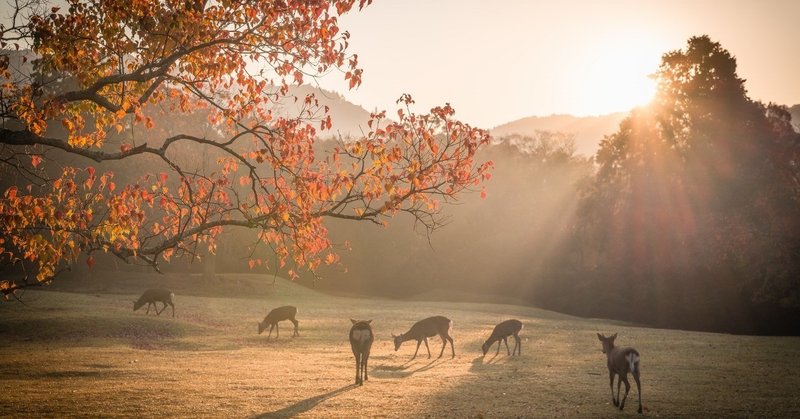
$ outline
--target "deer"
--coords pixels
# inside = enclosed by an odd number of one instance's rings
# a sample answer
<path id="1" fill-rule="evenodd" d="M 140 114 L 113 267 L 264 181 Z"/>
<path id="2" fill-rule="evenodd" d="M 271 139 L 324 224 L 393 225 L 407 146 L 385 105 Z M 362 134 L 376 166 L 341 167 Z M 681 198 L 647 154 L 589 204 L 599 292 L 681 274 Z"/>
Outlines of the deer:
<path id="1" fill-rule="evenodd" d="M 371 319 L 366 321 L 350 319 L 352 324 L 349 334 L 349 339 L 356 363 L 356 368 L 355 385 L 363 385 L 363 381 L 368 380 L 367 367 L 368 360 L 372 344 L 374 340 L 374 335 L 371 324 Z"/>
<path id="2" fill-rule="evenodd" d="M 269 325 L 268 341 L 270 339 L 273 328 L 276 330 L 276 340 L 279 336 L 278 322 L 288 320 L 294 324 L 294 331 L 292 337 L 299 336 L 298 329 L 298 322 L 295 317 L 298 311 L 296 307 L 292 306 L 281 306 L 270 311 L 264 319 L 263 321 L 258 324 L 258 332 L 259 336 Z"/>
<path id="3" fill-rule="evenodd" d="M 613 404 L 623 410 L 630 389 L 630 385 L 627 376 L 630 371 L 637 385 L 638 399 L 638 413 L 642 414 L 640 371 L 640 357 L 639 353 L 636 349 L 629 347 L 616 347 L 614 344 L 617 334 L 607 337 L 597 332 L 598 339 L 602 342 L 602 352 L 607 355 L 607 365 L 609 372 L 610 385 Z M 619 379 L 617 385 L 617 393 L 615 398 L 613 388 L 614 376 L 619 374 Z M 619 396 L 621 383 L 625 384 L 626 390 L 624 396 L 620 402 Z"/>
<path id="4" fill-rule="evenodd" d="M 155 307 L 156 315 L 160 315 L 165 310 L 168 305 L 172 306 L 172 317 L 175 317 L 175 310 L 173 301 L 174 293 L 167 289 L 147 289 L 140 297 L 139 299 L 134 301 L 133 311 L 136 311 L 146 303 L 147 303 L 147 309 L 146 314 L 149 314 L 149 310 L 151 305 Z M 158 310 L 156 302 L 162 302 L 164 305 L 162 309 Z"/>
<path id="5" fill-rule="evenodd" d="M 419 321 L 413 325 L 409 331 L 398 336 L 392 334 L 396 352 L 404 341 L 417 340 L 416 350 L 412 360 L 416 358 L 421 343 L 424 341 L 428 352 L 429 358 L 432 358 L 428 344 L 427 338 L 439 335 L 442 340 L 443 344 L 439 357 L 441 358 L 448 341 L 450 342 L 453 359 L 455 356 L 454 346 L 452 337 L 448 334 L 452 325 L 452 321 L 444 316 L 434 316 Z"/>
<path id="6" fill-rule="evenodd" d="M 513 319 L 506 320 L 496 325 L 492 333 L 482 346 L 483 355 L 485 356 L 489 348 L 497 341 L 497 351 L 495 355 L 496 357 L 499 353 L 501 340 L 505 343 L 509 357 L 510 356 L 515 353 L 521 356 L 521 340 L 518 333 L 523 329 L 523 324 L 519 320 Z M 513 352 L 510 351 L 507 341 L 507 337 L 512 336 L 516 339 L 515 348 Z"/>

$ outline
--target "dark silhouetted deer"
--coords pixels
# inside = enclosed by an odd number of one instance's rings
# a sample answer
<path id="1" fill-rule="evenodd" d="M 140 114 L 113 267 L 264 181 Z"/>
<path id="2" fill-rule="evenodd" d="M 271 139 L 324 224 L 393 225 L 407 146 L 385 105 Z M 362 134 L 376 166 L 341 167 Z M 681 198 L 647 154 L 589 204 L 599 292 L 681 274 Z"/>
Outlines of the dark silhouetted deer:
<path id="1" fill-rule="evenodd" d="M 298 329 L 298 322 L 295 317 L 298 311 L 296 307 L 292 306 L 283 306 L 274 309 L 267 314 L 263 321 L 258 324 L 258 333 L 260 334 L 269 326 L 268 340 L 270 339 L 273 328 L 276 330 L 276 338 L 280 337 L 279 336 L 278 322 L 288 320 L 294 324 L 294 331 L 292 337 L 299 336 Z"/>
<path id="2" fill-rule="evenodd" d="M 349 338 L 351 346 L 356 362 L 356 371 L 355 384 L 362 385 L 364 380 L 368 380 L 367 366 L 371 348 L 374 338 L 374 334 L 371 325 L 371 320 L 363 321 L 351 319 L 352 325 L 349 334 Z"/>
<path id="3" fill-rule="evenodd" d="M 615 347 L 614 344 L 617 334 L 607 337 L 599 333 L 597 335 L 603 346 L 603 351 L 607 356 L 607 363 L 613 404 L 623 410 L 630 388 L 627 376 L 630 371 L 637 385 L 638 397 L 638 413 L 642 413 L 640 371 L 640 355 L 636 349 L 629 347 Z M 619 375 L 616 398 L 613 389 L 614 375 Z M 621 383 L 625 384 L 626 390 L 624 396 L 620 402 L 619 396 Z"/>
<path id="4" fill-rule="evenodd" d="M 413 325 L 409 331 L 398 336 L 392 335 L 395 346 L 395 351 L 397 351 L 403 342 L 411 340 L 417 340 L 417 346 L 413 359 L 416 357 L 421 343 L 424 341 L 430 359 L 431 355 L 428 343 L 427 338 L 439 335 L 442 340 L 443 344 L 439 357 L 441 358 L 449 340 L 452 352 L 453 359 L 455 355 L 452 337 L 448 334 L 453 322 L 446 317 L 440 316 L 434 316 L 419 321 Z"/>
<path id="5" fill-rule="evenodd" d="M 505 343 L 509 357 L 514 353 L 521 355 L 521 341 L 519 334 L 524 325 L 518 320 L 514 319 L 510 319 L 502 322 L 496 325 L 491 335 L 482 346 L 483 355 L 485 355 L 490 347 L 497 341 L 497 350 L 496 355 L 499 355 L 500 345 L 500 341 L 506 342 Z M 510 351 L 507 341 L 507 337 L 512 336 L 516 339 L 515 348 L 513 352 Z"/>
<path id="6" fill-rule="evenodd" d="M 149 314 L 149 310 L 152 304 L 155 308 L 156 314 L 159 315 L 166 309 L 167 305 L 172 306 L 172 316 L 175 317 L 175 309 L 173 301 L 174 293 L 167 289 L 147 289 L 138 300 L 134 301 L 134 305 L 133 310 L 135 311 L 142 307 L 147 302 L 147 309 L 146 314 Z M 158 310 L 156 302 L 162 302 L 164 305 L 162 309 Z"/>

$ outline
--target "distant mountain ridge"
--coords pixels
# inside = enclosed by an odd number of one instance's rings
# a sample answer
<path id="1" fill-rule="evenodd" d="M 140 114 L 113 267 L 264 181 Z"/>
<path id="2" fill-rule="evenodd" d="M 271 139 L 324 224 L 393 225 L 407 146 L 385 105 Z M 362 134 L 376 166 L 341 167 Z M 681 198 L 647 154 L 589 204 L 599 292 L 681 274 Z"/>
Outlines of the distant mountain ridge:
<path id="1" fill-rule="evenodd" d="M 546 131 L 567 133 L 575 136 L 576 153 L 588 156 L 594 155 L 598 149 L 600 141 L 606 136 L 617 131 L 620 123 L 628 114 L 627 112 L 620 112 L 605 115 L 580 117 L 564 114 L 545 116 L 531 116 L 506 123 L 492 128 L 491 132 L 494 137 L 501 137 L 515 134 L 532 136 L 538 131 Z"/>
<path id="2" fill-rule="evenodd" d="M 296 116 L 305 96 L 312 93 L 318 101 L 320 106 L 328 106 L 332 125 L 330 130 L 319 132 L 320 137 L 324 139 L 333 137 L 338 138 L 359 137 L 368 132 L 367 123 L 371 113 L 362 107 L 349 102 L 339 93 L 318 88 L 308 85 L 290 86 L 289 95 L 298 98 L 297 102 L 293 102 L 289 99 L 284 99 L 283 104 L 278 105 L 277 113 L 289 116 Z"/>

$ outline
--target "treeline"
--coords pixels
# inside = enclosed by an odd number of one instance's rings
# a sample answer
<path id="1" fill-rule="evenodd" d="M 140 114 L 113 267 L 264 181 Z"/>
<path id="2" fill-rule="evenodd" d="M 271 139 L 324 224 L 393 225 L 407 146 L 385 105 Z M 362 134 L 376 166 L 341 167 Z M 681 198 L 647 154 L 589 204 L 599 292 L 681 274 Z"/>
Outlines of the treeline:
<path id="1" fill-rule="evenodd" d="M 401 219 L 384 232 L 367 231 L 352 225 L 334 226 L 333 231 L 351 239 L 354 250 L 343 258 L 350 274 L 336 276 L 335 287 L 382 295 L 413 295 L 438 290 L 434 296 L 457 299 L 469 293 L 492 294 L 574 314 L 619 319 L 657 326 L 742 333 L 797 334 L 800 330 L 800 138 L 788 108 L 751 100 L 737 71 L 735 57 L 707 37 L 690 38 L 686 50 L 667 53 L 658 72 L 659 92 L 651 105 L 633 111 L 614 134 L 603 139 L 592 161 L 575 155 L 562 137 L 544 132 L 534 138 L 504 138 L 482 155 L 495 161 L 496 168 L 487 199 L 480 203 L 474 195 L 452 210 L 453 224 L 429 238 L 412 234 Z"/>

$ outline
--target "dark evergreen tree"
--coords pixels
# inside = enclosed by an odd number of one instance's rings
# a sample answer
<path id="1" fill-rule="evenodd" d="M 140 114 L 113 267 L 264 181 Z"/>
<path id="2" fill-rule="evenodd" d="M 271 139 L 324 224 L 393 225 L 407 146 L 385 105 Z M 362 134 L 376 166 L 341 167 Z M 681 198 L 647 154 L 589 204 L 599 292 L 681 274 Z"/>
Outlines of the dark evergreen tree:
<path id="1" fill-rule="evenodd" d="M 737 75 L 736 59 L 718 43 L 703 35 L 689 39 L 686 49 L 665 54 L 657 74 L 658 92 L 651 105 L 634 110 L 620 125 L 619 131 L 603 140 L 596 158 L 598 172 L 582 193 L 579 224 L 576 230 L 581 246 L 581 269 L 590 289 L 605 290 L 604 299 L 628 306 L 605 314 L 668 325 L 713 329 L 766 332 L 791 330 L 797 322 L 780 316 L 800 310 L 800 222 L 798 149 L 800 142 L 786 107 L 766 105 L 748 98 L 743 79 Z"/>

